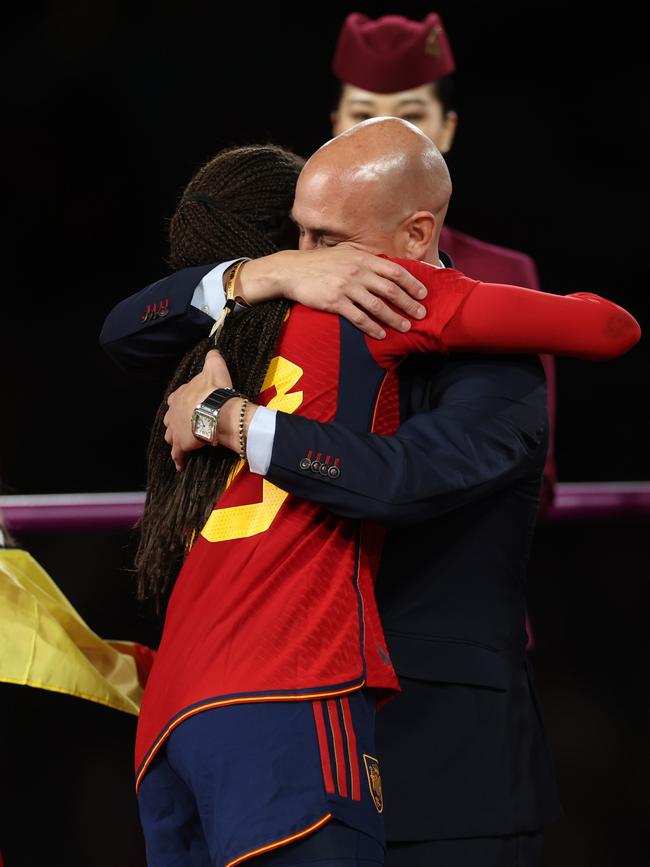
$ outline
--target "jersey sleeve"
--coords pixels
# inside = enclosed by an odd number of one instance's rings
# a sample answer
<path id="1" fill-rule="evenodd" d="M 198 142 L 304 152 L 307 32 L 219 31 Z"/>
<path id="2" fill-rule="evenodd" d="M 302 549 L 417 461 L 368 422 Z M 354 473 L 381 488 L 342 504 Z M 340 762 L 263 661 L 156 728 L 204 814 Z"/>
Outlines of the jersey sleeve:
<path id="1" fill-rule="evenodd" d="M 382 341 L 367 337 L 367 343 L 374 358 L 381 366 L 389 366 L 409 355 L 419 353 L 438 353 L 447 354 L 449 350 L 441 337 L 446 325 L 454 318 L 480 282 L 472 279 L 453 269 L 437 268 L 421 261 L 390 257 L 390 260 L 402 266 L 423 283 L 428 290 L 428 295 L 422 303 L 426 310 L 426 316 L 420 320 L 411 320 L 411 329 L 407 332 L 398 332 L 392 329 L 386 329 L 386 336 Z"/>
<path id="2" fill-rule="evenodd" d="M 624 308 L 600 296 L 590 293 L 576 293 L 564 296 L 508 285 L 473 280 L 452 269 L 440 269 L 416 260 L 391 259 L 404 267 L 427 287 L 429 294 L 423 303 L 427 312 L 422 320 L 412 320 L 412 328 L 403 334 L 390 329 L 382 342 L 368 338 L 368 344 L 373 355 L 380 364 L 387 366 L 408 355 L 416 353 L 482 352 L 546 354 L 573 356 L 588 360 L 602 360 L 622 355 L 639 341 L 640 325 Z"/>
<path id="3" fill-rule="evenodd" d="M 572 356 L 588 360 L 603 360 L 616 357 L 626 352 L 640 339 L 640 327 L 634 317 L 619 305 L 592 293 L 576 293 L 564 296 L 512 286 L 480 282 L 465 303 L 447 321 L 440 339 L 446 351 L 487 351 L 537 353 Z"/>

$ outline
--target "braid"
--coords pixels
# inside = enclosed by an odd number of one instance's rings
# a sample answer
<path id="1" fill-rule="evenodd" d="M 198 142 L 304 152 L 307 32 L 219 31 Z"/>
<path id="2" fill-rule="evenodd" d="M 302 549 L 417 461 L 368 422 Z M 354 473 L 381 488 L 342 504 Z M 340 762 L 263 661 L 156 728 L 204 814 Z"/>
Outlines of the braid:
<path id="1" fill-rule="evenodd" d="M 198 171 L 187 187 L 171 220 L 169 264 L 175 269 L 223 260 L 241 255 L 243 249 L 250 258 L 268 255 L 280 248 L 293 227 L 288 215 L 292 205 L 295 183 L 303 161 L 299 157 L 278 147 L 268 145 L 233 148 L 222 151 Z"/>
<path id="2" fill-rule="evenodd" d="M 252 258 L 275 252 L 291 224 L 288 215 L 302 161 L 297 156 L 274 146 L 252 146 L 224 150 L 197 172 L 184 193 L 170 224 L 170 262 L 176 268 L 227 260 L 244 254 Z M 150 437 L 147 461 L 147 494 L 136 561 L 139 599 L 153 596 L 158 609 L 164 593 L 172 583 L 193 540 L 201 530 L 239 460 L 236 454 L 221 447 L 205 447 L 188 454 L 183 472 L 176 471 L 164 439 L 164 419 L 169 394 L 201 371 L 206 353 L 215 346 L 212 338 L 206 338 L 185 355 L 172 377 L 156 415 Z M 290 305 L 285 299 L 264 302 L 236 316 L 228 315 L 217 345 L 228 366 L 235 388 L 255 400 L 259 395 Z"/>

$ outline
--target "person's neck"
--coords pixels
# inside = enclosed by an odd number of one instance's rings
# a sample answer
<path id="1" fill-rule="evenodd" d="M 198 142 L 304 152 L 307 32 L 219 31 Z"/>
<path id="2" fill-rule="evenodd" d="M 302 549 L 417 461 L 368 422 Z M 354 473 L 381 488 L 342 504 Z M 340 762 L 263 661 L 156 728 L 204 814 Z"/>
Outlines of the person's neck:
<path id="1" fill-rule="evenodd" d="M 428 249 L 425 255 L 421 260 L 422 261 L 437 267 L 439 267 L 441 263 L 437 242 Z"/>

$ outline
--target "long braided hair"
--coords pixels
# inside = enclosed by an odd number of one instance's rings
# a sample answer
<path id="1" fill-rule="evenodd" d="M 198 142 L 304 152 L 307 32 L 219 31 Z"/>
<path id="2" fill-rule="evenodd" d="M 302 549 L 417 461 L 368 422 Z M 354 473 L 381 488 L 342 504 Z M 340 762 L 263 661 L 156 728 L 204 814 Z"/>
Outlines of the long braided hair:
<path id="1" fill-rule="evenodd" d="M 220 152 L 194 175 L 184 192 L 172 218 L 169 233 L 169 262 L 175 269 L 232 259 L 241 256 L 256 258 L 296 244 L 295 228 L 288 217 L 303 159 L 275 145 L 232 147 Z M 201 371 L 206 353 L 215 346 L 213 338 L 206 338 L 185 355 L 171 378 L 153 424 L 148 449 L 147 497 L 140 525 L 140 540 L 135 562 L 140 600 L 152 596 L 158 611 L 162 597 L 173 582 L 196 534 L 202 529 L 239 458 L 227 448 L 207 446 L 188 454 L 184 469 L 177 473 L 165 442 L 163 421 L 169 394 Z M 290 304 L 282 299 L 262 303 L 242 313 L 228 316 L 217 343 L 232 376 L 233 386 L 252 400 L 258 397 Z"/>

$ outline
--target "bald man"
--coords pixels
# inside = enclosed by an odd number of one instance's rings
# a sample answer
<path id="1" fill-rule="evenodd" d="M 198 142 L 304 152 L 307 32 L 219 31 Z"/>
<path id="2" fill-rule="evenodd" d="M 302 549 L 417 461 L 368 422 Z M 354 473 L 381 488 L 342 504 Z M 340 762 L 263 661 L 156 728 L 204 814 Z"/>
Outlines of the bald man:
<path id="1" fill-rule="evenodd" d="M 300 250 L 306 250 L 345 242 L 355 244 L 369 252 L 380 251 L 387 255 L 425 261 L 435 265 L 440 263 L 438 244 L 452 189 L 448 168 L 439 151 L 429 138 L 411 123 L 394 118 L 377 118 L 358 124 L 325 144 L 308 160 L 299 178 L 292 215 L 300 230 Z"/>
<path id="2" fill-rule="evenodd" d="M 544 373 L 537 358 L 461 355 L 412 359 L 400 369 L 401 426 L 393 436 L 365 434 L 343 404 L 336 422 L 323 423 L 258 407 L 250 423 L 247 450 L 250 469 L 286 491 L 325 506 L 340 515 L 395 525 L 387 535 L 376 589 L 388 645 L 404 693 L 377 716 L 377 736 L 382 763 L 389 865 L 531 865 L 539 863 L 542 824 L 559 814 L 550 758 L 525 655 L 524 602 L 525 567 L 537 508 L 548 435 Z M 368 327 L 357 299 L 372 290 L 396 298 L 396 288 L 381 282 L 398 275 L 397 266 L 382 259 L 378 274 L 368 249 L 440 265 L 438 239 L 451 187 L 444 165 L 429 141 L 407 124 L 392 120 L 367 123 L 325 145 L 312 157 L 299 181 L 293 213 L 301 233 L 300 254 L 289 251 L 245 264 L 238 274 L 237 294 L 252 304 L 284 285 L 293 293 L 299 268 L 308 283 L 311 267 L 323 284 L 318 303 Z M 151 369 L 168 346 L 180 352 L 197 319 L 183 314 L 180 286 L 187 306 L 198 279 L 214 270 L 208 266 L 172 276 L 144 294 L 170 300 L 165 316 L 135 321 L 144 296 L 123 302 L 109 318 L 103 336 L 111 353 L 125 364 L 155 344 Z M 237 439 L 237 420 L 226 403 L 220 417 L 220 440 Z M 320 454 L 337 461 L 337 478 L 317 472 Z M 323 280 L 327 256 L 336 263 L 337 277 Z M 181 399 L 172 408 L 188 421 Z M 403 318 L 387 307 L 401 330 Z M 414 296 L 424 287 L 410 286 Z"/>

